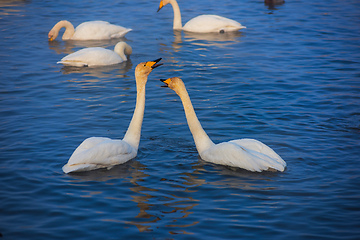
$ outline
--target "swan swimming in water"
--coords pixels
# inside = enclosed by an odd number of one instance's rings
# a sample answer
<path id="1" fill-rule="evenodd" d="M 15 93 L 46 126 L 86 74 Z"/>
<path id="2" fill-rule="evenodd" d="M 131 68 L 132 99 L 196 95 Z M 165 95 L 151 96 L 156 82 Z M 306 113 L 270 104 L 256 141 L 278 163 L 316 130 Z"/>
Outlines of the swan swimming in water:
<path id="1" fill-rule="evenodd" d="M 68 163 L 64 165 L 62 169 L 65 173 L 87 171 L 94 170 L 100 168 L 110 168 L 115 165 L 122 164 L 136 157 L 140 140 L 142 123 L 144 114 L 145 104 L 145 88 L 148 76 L 153 69 L 161 65 L 157 63 L 162 59 L 160 57 L 159 59 L 138 64 L 135 70 L 135 73 L 137 92 L 136 104 L 132 119 L 123 140 L 114 140 L 104 137 L 91 137 L 84 140 L 75 150 L 68 161 Z"/>
<path id="2" fill-rule="evenodd" d="M 60 63 L 66 66 L 87 67 L 97 66 L 110 65 L 117 64 L 127 60 L 126 55 L 130 55 L 132 52 L 132 48 L 126 42 L 120 42 L 115 45 L 114 51 L 105 48 L 97 47 L 85 48 L 70 54 L 61 59 L 58 63 Z"/>
<path id="3" fill-rule="evenodd" d="M 65 31 L 62 37 L 63 40 L 103 40 L 115 38 L 119 38 L 125 36 L 128 32 L 132 30 L 132 29 L 122 27 L 122 26 L 111 24 L 105 21 L 90 21 L 82 23 L 75 28 L 70 22 L 66 20 L 62 20 L 55 24 L 53 28 L 49 31 L 48 36 L 48 40 L 52 41 L 56 39 L 59 33 L 60 29 L 64 27 Z"/>
<path id="4" fill-rule="evenodd" d="M 226 18 L 221 16 L 215 15 L 201 15 L 194 18 L 190 20 L 182 27 L 181 14 L 179 6 L 176 0 L 161 0 L 158 10 L 158 12 L 161 8 L 170 3 L 172 5 L 174 14 L 173 27 L 174 30 L 181 30 L 192 32 L 205 33 L 216 32 L 221 33 L 235 31 L 239 30 L 246 27 L 241 25 L 240 23 L 234 20 Z"/>
<path id="5" fill-rule="evenodd" d="M 217 144 L 214 144 L 203 129 L 197 117 L 183 81 L 177 77 L 160 80 L 165 83 L 167 87 L 175 91 L 182 101 L 188 125 L 192 134 L 198 152 L 201 158 L 206 161 L 227 166 L 243 168 L 244 169 L 255 172 L 270 170 L 285 171 L 286 163 L 282 158 L 269 147 L 257 140 L 251 139 L 242 139 L 234 140 Z"/>

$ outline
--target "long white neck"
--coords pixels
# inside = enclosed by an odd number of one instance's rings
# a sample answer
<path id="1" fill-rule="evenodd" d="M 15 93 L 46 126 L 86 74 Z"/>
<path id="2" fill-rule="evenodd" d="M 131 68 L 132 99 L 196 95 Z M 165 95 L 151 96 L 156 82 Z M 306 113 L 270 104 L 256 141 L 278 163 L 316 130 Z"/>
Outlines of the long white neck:
<path id="1" fill-rule="evenodd" d="M 140 142 L 141 130 L 143 119 L 145 107 L 145 90 L 146 78 L 145 80 L 137 81 L 140 76 L 136 76 L 137 80 L 136 79 L 137 91 L 136 106 L 134 111 L 133 116 L 127 131 L 123 139 L 123 141 L 127 142 L 128 143 L 133 147 L 134 147 L 136 151 L 138 150 L 139 142 Z M 138 85 L 138 82 L 142 83 Z"/>
<path id="2" fill-rule="evenodd" d="M 179 6 L 176 0 L 171 0 L 169 1 L 173 8 L 174 15 L 173 28 L 173 29 L 178 30 L 182 29 L 182 27 L 181 14 Z"/>
<path id="3" fill-rule="evenodd" d="M 69 40 L 74 35 L 75 31 L 74 27 L 70 22 L 66 20 L 61 20 L 63 21 L 59 21 L 53 28 L 53 29 L 56 33 L 56 37 L 57 36 L 61 28 L 65 27 L 65 31 L 62 37 L 63 40 Z"/>
<path id="4" fill-rule="evenodd" d="M 189 96 L 186 90 L 187 89 L 183 89 L 179 95 L 182 101 L 188 125 L 193 137 L 198 153 L 200 154 L 205 150 L 209 148 L 214 145 L 215 145 L 212 141 L 208 136 L 202 127 L 197 117 L 192 104 Z"/>

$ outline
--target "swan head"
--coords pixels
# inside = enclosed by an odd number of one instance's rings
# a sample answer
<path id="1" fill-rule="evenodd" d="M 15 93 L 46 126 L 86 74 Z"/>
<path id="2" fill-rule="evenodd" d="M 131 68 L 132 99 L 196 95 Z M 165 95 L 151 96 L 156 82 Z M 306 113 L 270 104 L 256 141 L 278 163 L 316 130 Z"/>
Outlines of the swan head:
<path id="1" fill-rule="evenodd" d="M 55 29 L 51 29 L 48 34 L 48 40 L 51 41 L 55 40 L 57 37 L 59 32 L 54 30 Z"/>
<path id="2" fill-rule="evenodd" d="M 162 82 L 165 83 L 165 86 L 162 87 L 167 87 L 171 89 L 177 93 L 179 95 L 182 90 L 187 88 L 185 88 L 185 85 L 182 80 L 178 77 L 174 77 L 166 79 L 161 79 Z"/>
<path id="3" fill-rule="evenodd" d="M 135 73 L 136 79 L 141 79 L 145 76 L 146 78 L 151 72 L 151 71 L 157 67 L 162 65 L 162 63 L 157 63 L 163 58 L 160 58 L 153 61 L 150 61 L 139 63 L 135 69 Z"/>
<path id="4" fill-rule="evenodd" d="M 158 10 L 156 11 L 159 12 L 161 8 L 170 3 L 170 0 L 161 0 L 159 6 Z"/>

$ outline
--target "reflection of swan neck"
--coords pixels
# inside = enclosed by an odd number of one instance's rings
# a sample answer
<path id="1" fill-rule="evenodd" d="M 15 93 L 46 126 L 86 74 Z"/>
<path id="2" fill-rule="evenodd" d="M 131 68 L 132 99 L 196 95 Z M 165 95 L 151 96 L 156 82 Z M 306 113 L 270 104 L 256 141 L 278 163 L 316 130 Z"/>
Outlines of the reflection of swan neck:
<path id="1" fill-rule="evenodd" d="M 133 116 L 127 131 L 123 139 L 123 140 L 131 145 L 137 151 L 139 144 L 140 140 L 142 123 L 144 114 L 145 106 L 145 85 L 147 80 L 147 76 L 138 76 L 135 72 L 137 91 L 136 105 Z"/>
<path id="2" fill-rule="evenodd" d="M 73 36 L 75 31 L 74 27 L 70 22 L 66 20 L 63 20 L 59 22 L 53 27 L 53 30 L 56 32 L 57 36 L 61 28 L 65 27 L 65 31 L 62 37 L 63 40 L 69 40 Z"/>
<path id="3" fill-rule="evenodd" d="M 214 145 L 214 144 L 203 129 L 197 117 L 192 104 L 189 96 L 185 88 L 180 91 L 179 90 L 178 94 L 181 98 L 185 113 L 187 119 L 188 125 L 193 136 L 196 147 L 199 153 L 199 154 L 210 147 Z"/>
<path id="4" fill-rule="evenodd" d="M 171 0 L 169 1 L 173 8 L 174 15 L 173 28 L 174 29 L 182 29 L 181 13 L 180 10 L 179 6 L 176 0 Z"/>

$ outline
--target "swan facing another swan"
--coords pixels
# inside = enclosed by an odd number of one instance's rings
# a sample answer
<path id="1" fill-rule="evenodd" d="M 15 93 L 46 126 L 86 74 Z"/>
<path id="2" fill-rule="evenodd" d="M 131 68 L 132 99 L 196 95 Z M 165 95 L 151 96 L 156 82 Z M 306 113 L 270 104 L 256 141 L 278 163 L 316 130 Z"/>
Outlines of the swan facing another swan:
<path id="1" fill-rule="evenodd" d="M 137 92 L 136 104 L 132 119 L 123 140 L 114 140 L 104 137 L 91 137 L 86 139 L 78 146 L 62 169 L 65 173 L 87 171 L 94 170 L 100 168 L 111 168 L 112 166 L 124 163 L 136 157 L 140 140 L 142 123 L 145 109 L 145 88 L 148 76 L 153 69 L 161 65 L 157 63 L 162 59 L 160 57 L 159 59 L 138 64 L 135 70 L 135 73 Z"/>
<path id="2" fill-rule="evenodd" d="M 214 144 L 203 129 L 197 117 L 183 81 L 178 76 L 164 80 L 160 80 L 166 84 L 166 86 L 175 91 L 182 101 L 188 125 L 193 136 L 198 153 L 203 160 L 218 164 L 242 168 L 250 171 L 257 172 L 270 170 L 285 171 L 286 163 L 282 158 L 269 147 L 259 141 L 252 139 L 242 139 L 234 140 L 217 144 Z"/>
<path id="3" fill-rule="evenodd" d="M 105 21 L 90 21 L 82 23 L 75 28 L 70 22 L 66 20 L 59 21 L 49 32 L 48 37 L 49 41 L 52 41 L 56 39 L 58 35 L 61 28 L 65 28 L 65 31 L 62 37 L 63 40 L 103 40 L 115 38 L 119 38 L 125 36 L 128 32 L 132 30 L 132 29 L 122 27 L 122 26 L 111 24 Z"/>
<path id="4" fill-rule="evenodd" d="M 241 25 L 240 23 L 234 20 L 226 18 L 221 16 L 215 15 L 201 15 L 194 18 L 190 20 L 183 26 L 182 25 L 180 8 L 176 0 L 161 0 L 158 10 L 158 12 L 161 8 L 170 3 L 172 5 L 174 14 L 173 29 L 176 30 L 181 30 L 192 32 L 205 33 L 216 32 L 221 33 L 235 31 L 239 30 L 246 27 Z"/>
<path id="5" fill-rule="evenodd" d="M 94 47 L 82 49 L 68 55 L 61 59 L 58 63 L 64 64 L 66 66 L 87 67 L 96 66 L 111 65 L 120 63 L 127 60 L 126 55 L 130 55 L 132 52 L 132 48 L 127 43 L 123 42 L 119 42 L 114 46 L 114 51 L 107 49 L 99 47 Z"/>

